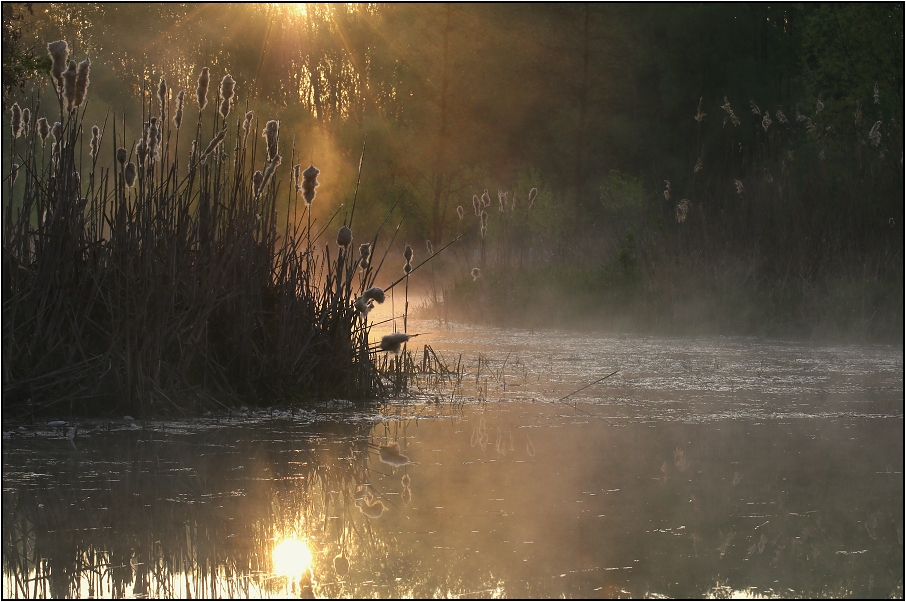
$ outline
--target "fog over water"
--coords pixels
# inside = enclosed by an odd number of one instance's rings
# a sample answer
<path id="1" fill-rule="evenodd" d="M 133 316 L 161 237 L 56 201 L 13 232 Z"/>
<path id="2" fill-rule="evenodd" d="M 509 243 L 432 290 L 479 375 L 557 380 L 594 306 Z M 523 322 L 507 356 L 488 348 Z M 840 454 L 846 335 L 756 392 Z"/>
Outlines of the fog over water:
<path id="1" fill-rule="evenodd" d="M 821 346 L 738 338 L 681 339 L 504 330 L 410 321 L 409 332 L 419 332 L 417 358 L 426 342 L 449 366 L 460 362 L 466 376 L 441 394 L 433 387 L 412 399 L 351 411 L 339 400 L 312 411 L 262 411 L 149 424 L 84 422 L 70 441 L 70 425 L 8 427 L 4 433 L 4 594 L 8 596 L 151 596 L 560 597 L 841 596 L 874 597 L 903 596 L 903 352 L 892 346 Z M 313 556 L 308 573 L 286 577 L 275 572 L 275 545 L 294 535 Z M 558 400 L 616 370 L 612 377 Z"/>

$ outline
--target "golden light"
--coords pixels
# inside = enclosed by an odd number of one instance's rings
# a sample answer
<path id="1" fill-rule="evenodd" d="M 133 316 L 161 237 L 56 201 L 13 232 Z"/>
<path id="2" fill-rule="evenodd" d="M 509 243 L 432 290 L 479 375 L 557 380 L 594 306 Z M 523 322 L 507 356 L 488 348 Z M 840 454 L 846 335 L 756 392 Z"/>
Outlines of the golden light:
<path id="1" fill-rule="evenodd" d="M 294 579 L 299 577 L 309 569 L 312 562 L 312 554 L 304 542 L 292 538 L 286 538 L 273 549 L 273 564 L 275 573 L 281 575 Z"/>

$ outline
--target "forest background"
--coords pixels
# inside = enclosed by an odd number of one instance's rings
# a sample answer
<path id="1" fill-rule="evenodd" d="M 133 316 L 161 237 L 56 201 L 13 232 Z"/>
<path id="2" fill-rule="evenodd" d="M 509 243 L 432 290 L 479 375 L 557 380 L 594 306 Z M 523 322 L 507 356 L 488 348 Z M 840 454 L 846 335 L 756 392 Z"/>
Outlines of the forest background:
<path id="1" fill-rule="evenodd" d="M 202 67 L 210 67 L 213 82 L 230 73 L 236 81 L 236 104 L 281 121 L 281 136 L 323 171 L 313 217 L 323 219 L 353 197 L 363 142 L 365 150 L 357 217 L 369 229 L 401 196 L 405 218 L 399 239 L 421 250 L 428 239 L 436 249 L 462 233 L 463 238 L 434 268 L 431 311 L 441 317 L 541 326 L 595 323 L 612 329 L 669 333 L 731 333 L 840 339 L 903 341 L 903 134 L 904 16 L 902 3 L 816 4 L 357 4 L 3 3 L 3 109 L 41 93 L 53 102 L 45 58 L 47 41 L 66 39 L 74 56 L 93 59 L 87 120 L 101 124 L 109 114 L 137 115 L 160 78 L 190 94 Z M 487 189 L 492 198 L 485 237 L 471 203 Z M 468 275 L 475 266 L 483 270 L 478 280 Z M 539 192 L 529 208 L 529 189 Z"/>

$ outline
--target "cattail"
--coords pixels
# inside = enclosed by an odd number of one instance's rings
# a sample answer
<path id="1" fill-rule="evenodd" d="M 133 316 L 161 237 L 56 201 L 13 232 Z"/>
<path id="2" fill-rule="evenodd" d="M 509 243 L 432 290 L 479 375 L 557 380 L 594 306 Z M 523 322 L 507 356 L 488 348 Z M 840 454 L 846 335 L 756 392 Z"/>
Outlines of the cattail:
<path id="1" fill-rule="evenodd" d="M 702 112 L 702 105 L 703 97 L 700 98 L 696 115 L 694 117 L 695 120 L 700 123 L 703 122 L 706 115 L 706 113 Z"/>
<path id="2" fill-rule="evenodd" d="M 874 147 L 878 147 L 881 140 L 881 136 L 880 127 L 882 123 L 881 121 L 877 121 L 870 130 L 869 137 Z"/>
<path id="3" fill-rule="evenodd" d="M 22 112 L 18 104 L 19 103 L 14 103 L 11 108 L 11 125 L 13 137 L 16 138 L 20 137 L 22 130 Z"/>
<path id="4" fill-rule="evenodd" d="M 133 187 L 135 183 L 137 172 L 136 166 L 134 162 L 130 162 L 125 166 L 124 175 L 125 183 L 127 187 Z"/>
<path id="5" fill-rule="evenodd" d="M 116 150 L 116 160 L 121 166 L 124 165 L 128 157 L 128 152 L 125 148 L 121 147 Z"/>
<path id="6" fill-rule="evenodd" d="M 481 271 L 478 267 L 472 269 L 470 273 L 473 279 L 473 281 L 477 281 L 481 276 Z"/>
<path id="7" fill-rule="evenodd" d="M 54 85 L 57 90 L 60 90 L 63 84 L 62 75 L 67 65 L 69 51 L 67 42 L 63 40 L 59 40 L 48 44 L 47 48 L 52 61 L 51 74 Z"/>
<path id="8" fill-rule="evenodd" d="M 407 275 L 411 272 L 412 268 L 411 263 L 407 262 L 405 264 L 403 269 L 405 274 Z"/>
<path id="9" fill-rule="evenodd" d="M 99 150 L 99 128 L 95 124 L 92 128 L 92 136 L 90 142 L 90 156 L 95 159 Z"/>
<path id="10" fill-rule="evenodd" d="M 277 149 L 279 133 L 279 121 L 275 120 L 271 120 L 267 122 L 262 135 L 267 139 L 268 160 L 271 160 L 277 153 Z"/>
<path id="11" fill-rule="evenodd" d="M 203 152 L 202 152 L 200 160 L 204 161 L 208 154 L 218 147 L 222 142 L 226 134 L 227 130 L 226 123 L 221 130 L 211 141 Z"/>
<path id="12" fill-rule="evenodd" d="M 696 173 L 700 171 L 703 167 L 703 158 L 700 156 L 697 161 L 694 167 L 693 173 Z"/>
<path id="13" fill-rule="evenodd" d="M 204 67 L 198 78 L 196 93 L 199 110 L 203 110 L 207 103 L 207 96 L 210 78 L 209 69 L 208 67 Z"/>
<path id="14" fill-rule="evenodd" d="M 197 154 L 197 141 L 193 139 L 191 146 L 189 158 L 189 166 L 193 166 L 196 162 Z"/>
<path id="15" fill-rule="evenodd" d="M 260 189 L 257 192 L 259 195 L 266 186 L 270 180 L 276 168 L 281 164 L 282 160 L 281 156 L 278 153 L 273 159 L 266 168 L 263 175 L 263 178 Z"/>
<path id="16" fill-rule="evenodd" d="M 753 114 L 760 116 L 762 115 L 760 108 L 755 104 L 753 100 L 750 100 L 750 107 L 751 109 Z"/>
<path id="17" fill-rule="evenodd" d="M 348 226 L 344 225 L 338 230 L 337 239 L 337 243 L 340 247 L 347 248 L 351 243 L 353 238 L 351 230 Z"/>
<path id="18" fill-rule="evenodd" d="M 359 266 L 364 270 L 368 268 L 370 264 L 371 247 L 371 243 L 363 243 L 360 247 L 360 255 Z"/>
<path id="19" fill-rule="evenodd" d="M 506 207 L 507 201 L 506 194 L 502 191 L 498 190 L 498 194 L 499 210 L 501 212 L 506 212 Z"/>
<path id="20" fill-rule="evenodd" d="M 487 190 L 486 188 L 481 198 L 482 204 L 485 208 L 486 207 L 490 206 L 491 202 L 490 196 L 489 195 Z"/>
<path id="21" fill-rule="evenodd" d="M 813 123 L 811 119 L 806 117 L 805 119 L 806 125 L 806 129 L 808 133 L 812 133 L 815 131 L 816 127 L 814 123 Z"/>
<path id="22" fill-rule="evenodd" d="M 826 147 L 825 147 L 823 148 L 822 148 L 818 155 L 820 160 L 823 161 L 825 160 Z"/>
<path id="23" fill-rule="evenodd" d="M 157 95 L 159 106 L 161 122 L 165 121 L 165 117 L 168 87 L 164 77 L 161 77 L 157 90 Z"/>
<path id="24" fill-rule="evenodd" d="M 534 202 L 537 197 L 538 193 L 538 189 L 534 187 L 530 190 L 528 198 L 529 203 L 528 208 L 531 209 Z"/>
<path id="25" fill-rule="evenodd" d="M 408 474 L 404 474 L 401 480 L 401 483 L 403 487 L 407 488 L 410 486 L 411 480 Z"/>
<path id="26" fill-rule="evenodd" d="M 249 111 L 245 114 L 245 118 L 242 127 L 244 132 L 248 133 L 250 126 L 251 121 L 253 117 L 253 111 Z"/>
<path id="27" fill-rule="evenodd" d="M 401 345 L 417 335 L 411 335 L 403 333 L 392 333 L 382 337 L 380 344 L 380 350 L 387 352 L 397 353 L 401 350 Z M 402 455 L 402 458 L 406 458 L 406 463 L 408 463 L 408 458 Z M 386 461 L 384 459 L 382 453 L 382 461 Z M 399 454 L 398 447 L 397 448 L 397 454 Z"/>
<path id="28" fill-rule="evenodd" d="M 771 119 L 768 111 L 764 111 L 764 117 L 763 115 L 762 126 L 766 133 L 767 132 L 771 124 L 773 123 Z"/>
<path id="29" fill-rule="evenodd" d="M 145 161 L 149 153 L 149 147 L 148 143 L 144 137 L 138 143 L 136 146 L 136 154 L 138 161 L 139 166 L 145 166 Z"/>
<path id="30" fill-rule="evenodd" d="M 779 107 L 775 113 L 775 114 L 779 123 L 783 124 L 787 124 L 789 123 L 787 118 L 783 112 Z"/>
<path id="31" fill-rule="evenodd" d="M 50 127 L 45 117 L 38 118 L 37 126 L 39 136 L 42 142 L 42 149 L 46 143 L 46 139 L 50 134 Z"/>
<path id="32" fill-rule="evenodd" d="M 302 172 L 303 180 L 301 186 L 303 193 L 303 198 L 307 205 L 311 205 L 316 195 L 316 189 L 319 185 L 317 178 L 320 173 L 319 169 L 312 165 Z"/>
<path id="33" fill-rule="evenodd" d="M 74 110 L 74 105 L 76 89 L 77 66 L 76 62 L 73 60 L 69 62 L 68 69 L 62 73 L 63 87 L 64 110 L 69 111 Z"/>
<path id="34" fill-rule="evenodd" d="M 264 174 L 260 170 L 256 170 L 252 177 L 253 189 L 256 196 L 260 194 L 260 191 L 263 186 Z"/>
<path id="35" fill-rule="evenodd" d="M 177 130 L 180 129 L 183 118 L 184 103 L 185 95 L 185 91 L 183 88 L 178 94 L 176 98 L 176 109 L 173 120 L 176 126 Z"/>
<path id="36" fill-rule="evenodd" d="M 461 221 L 464 217 L 464 210 L 462 206 L 460 205 L 459 207 L 458 205 L 456 210 L 459 218 Z"/>
<path id="37" fill-rule="evenodd" d="M 875 82 L 874 85 L 873 92 L 873 96 L 874 104 L 878 104 L 880 103 L 879 94 L 879 89 L 878 82 Z"/>
<path id="38" fill-rule="evenodd" d="M 299 164 L 293 166 L 292 171 L 292 179 L 295 191 L 298 192 L 300 189 L 299 181 L 301 165 Z"/>
<path id="39" fill-rule="evenodd" d="M 734 183 L 736 188 L 736 191 L 738 195 L 742 196 L 744 192 L 744 187 L 743 183 L 739 180 L 738 179 L 734 179 Z"/>
<path id="40" fill-rule="evenodd" d="M 476 216 L 480 216 L 481 209 L 482 205 L 481 201 L 477 195 L 473 195 L 473 208 Z"/>
<path id="41" fill-rule="evenodd" d="M 816 114 L 819 113 L 824 109 L 824 105 L 820 99 L 819 99 L 816 104 Z"/>
<path id="42" fill-rule="evenodd" d="M 669 201 L 670 200 L 671 190 L 671 186 L 669 180 L 665 180 L 665 189 L 663 193 L 665 200 Z"/>
<path id="43" fill-rule="evenodd" d="M 371 301 L 375 301 L 379 304 L 382 304 L 386 299 L 386 295 L 383 289 L 376 287 L 372 287 L 363 292 L 363 296 L 367 299 Z"/>
<path id="44" fill-rule="evenodd" d="M 689 210 L 691 206 L 691 202 L 687 199 L 683 199 L 677 204 L 675 212 L 677 223 L 683 223 L 686 219 Z"/>
<path id="45" fill-rule="evenodd" d="M 480 235 L 483 240 L 486 236 L 487 232 L 487 227 L 485 226 L 481 226 L 480 229 Z"/>
<path id="46" fill-rule="evenodd" d="M 18 176 L 18 174 L 20 166 L 18 163 L 14 163 L 11 167 L 11 184 L 14 184 Z"/>
<path id="47" fill-rule="evenodd" d="M 433 256 L 434 254 L 434 250 L 433 245 L 431 240 L 426 240 L 426 249 L 429 256 Z"/>
<path id="48" fill-rule="evenodd" d="M 160 157 L 159 153 L 160 133 L 158 127 L 158 122 L 157 117 L 151 117 L 148 129 L 148 150 L 152 161 L 158 160 Z"/>
<path id="49" fill-rule="evenodd" d="M 25 108 L 22 112 L 22 134 L 25 138 L 29 135 L 31 122 L 31 112 L 29 108 Z"/>
<path id="50" fill-rule="evenodd" d="M 73 102 L 75 107 L 81 106 L 86 97 L 89 84 L 90 59 L 87 56 L 85 60 L 78 64 L 78 67 L 75 82 Z"/>
<path id="51" fill-rule="evenodd" d="M 734 125 L 739 125 L 740 123 L 738 118 L 732 109 L 726 96 L 724 97 L 724 104 L 720 107 L 727 112 L 727 117 L 725 117 L 723 124 L 725 126 L 728 120 Z"/>
<path id="52" fill-rule="evenodd" d="M 222 117 L 226 118 L 230 111 L 231 104 L 231 100 L 234 95 L 235 82 L 230 74 L 226 74 L 221 82 L 220 95 L 222 100 L 219 111 Z"/>
<path id="53" fill-rule="evenodd" d="M 407 244 L 405 247 L 404 254 L 404 258 L 405 258 L 407 262 L 411 262 L 413 255 L 413 251 L 410 245 Z"/>

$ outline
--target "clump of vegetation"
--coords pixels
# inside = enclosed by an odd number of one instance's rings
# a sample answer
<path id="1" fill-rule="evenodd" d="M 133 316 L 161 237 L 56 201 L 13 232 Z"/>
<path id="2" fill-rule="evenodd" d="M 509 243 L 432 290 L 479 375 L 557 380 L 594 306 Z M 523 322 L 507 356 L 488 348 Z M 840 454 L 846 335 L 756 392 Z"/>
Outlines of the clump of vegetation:
<path id="1" fill-rule="evenodd" d="M 339 209 L 327 223 L 315 226 L 310 217 L 320 170 L 294 164 L 292 185 L 281 191 L 282 151 L 295 164 L 296 150 L 281 141 L 279 120 L 270 120 L 262 129 L 251 110 L 229 119 L 239 85 L 227 74 L 218 89 L 211 86 L 208 67 L 197 77 L 197 122 L 190 126 L 184 89 L 175 94 L 163 80 L 143 100 L 142 136 L 136 141 L 125 138 L 126 124 L 115 117 L 90 127 L 84 118 L 91 62 L 71 62 L 65 40 L 48 44 L 58 105 L 49 111 L 37 102 L 23 112 L 16 103 L 11 112 L 10 156 L 16 161 L 4 177 L 3 266 L 3 409 L 21 415 L 55 412 L 126 412 L 141 416 L 197 411 L 235 402 L 270 403 L 280 399 L 336 396 L 359 398 L 379 396 L 389 385 L 374 361 L 378 351 L 368 345 L 369 323 L 355 300 L 383 303 L 384 291 L 374 286 L 381 267 L 370 264 L 380 228 L 358 257 L 351 247 L 355 206 Z M 193 139 L 188 158 L 177 153 L 180 136 Z M 277 213 L 277 198 L 286 194 L 288 212 Z M 335 248 L 321 236 L 339 229 Z M 333 225 L 343 211 L 343 224 Z"/>

